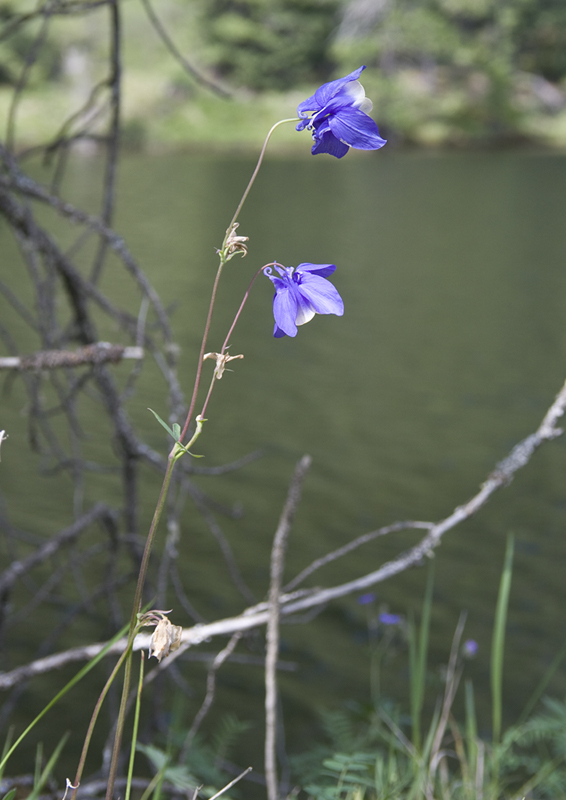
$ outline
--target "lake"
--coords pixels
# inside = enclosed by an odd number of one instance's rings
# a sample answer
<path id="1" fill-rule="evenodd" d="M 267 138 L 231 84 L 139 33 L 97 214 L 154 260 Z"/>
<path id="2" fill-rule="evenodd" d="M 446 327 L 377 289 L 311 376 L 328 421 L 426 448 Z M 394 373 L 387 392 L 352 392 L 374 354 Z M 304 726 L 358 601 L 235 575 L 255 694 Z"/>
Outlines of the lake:
<path id="1" fill-rule="evenodd" d="M 293 338 L 272 338 L 271 283 L 260 275 L 232 339 L 231 354 L 244 354 L 217 386 L 207 413 L 208 422 L 195 450 L 208 466 L 222 465 L 259 449 L 263 456 L 239 470 L 216 477 L 197 476 L 194 481 L 219 504 L 241 507 L 241 517 L 217 517 L 251 590 L 259 601 L 267 591 L 271 542 L 295 462 L 306 452 L 314 458 L 289 542 L 286 581 L 317 558 L 363 533 L 398 520 L 440 520 L 473 495 L 499 460 L 536 428 L 566 378 L 566 200 L 566 156 L 523 151 L 435 154 L 384 150 L 378 153 L 350 153 L 346 159 L 273 156 L 266 161 L 241 216 L 239 233 L 250 237 L 248 257 L 232 259 L 225 271 L 208 349 L 217 351 L 252 276 L 262 264 L 275 260 L 292 267 L 302 262 L 337 264 L 333 280 L 344 300 L 345 316 L 317 316 Z M 489 670 L 491 631 L 507 533 L 516 535 L 516 552 L 507 640 L 504 697 L 508 723 L 516 718 L 563 642 L 564 566 L 566 551 L 566 446 L 561 439 L 542 447 L 510 486 L 500 491 L 478 515 L 450 533 L 436 552 L 435 600 L 431 636 L 431 700 L 461 610 L 469 611 L 464 637 L 478 640 L 478 657 L 465 668 L 479 695 L 480 729 L 489 730 Z M 180 350 L 179 375 L 184 390 L 189 393 L 219 244 L 255 162 L 246 155 L 193 154 L 153 156 L 127 155 L 121 163 L 116 225 L 169 309 Z M 319 709 L 342 707 L 347 700 L 369 701 L 368 609 L 353 597 L 330 605 L 315 620 L 282 628 L 282 658 L 297 667 L 282 676 L 282 700 L 291 752 L 312 742 Z M 1 424 L 11 435 L 1 454 L 0 491 L 12 524 L 40 536 L 70 523 L 69 486 L 62 477 L 37 477 L 38 458 L 27 455 L 22 393 L 16 387 L 3 398 Z M 182 516 L 178 563 L 186 595 L 208 620 L 232 615 L 245 607 L 198 512 L 188 503 Z M 262 676 L 260 667 L 233 665 L 220 674 L 217 718 L 228 709 L 253 722 L 249 742 L 261 741 Z M 417 540 L 416 531 L 381 538 L 317 572 L 307 585 L 330 586 L 370 572 Z M 398 614 L 419 613 L 427 569 L 415 569 L 377 587 L 375 606 Z M 165 393 L 150 366 L 129 406 L 154 446 L 165 455 L 167 442 L 145 408 L 167 415 Z M 71 163 L 66 188 L 76 205 L 95 208 L 99 166 L 95 158 Z M 35 637 L 55 620 L 52 609 L 42 621 L 38 613 L 13 632 L 11 667 L 36 653 Z M 140 304 L 120 266 L 115 265 L 106 274 L 102 286 L 135 314 Z M 407 701 L 406 658 L 399 655 L 382 678 L 382 692 Z M 19 722 L 60 679 L 52 677 L 29 689 L 20 706 Z M 158 494 L 158 476 L 146 472 L 141 504 L 146 521 Z M 109 482 L 93 482 L 85 495 L 88 500 L 118 498 Z M 93 425 L 89 450 L 104 459 L 108 443 L 97 440 L 98 420 L 86 412 L 87 427 Z M 190 667 L 195 694 L 186 704 L 189 717 L 200 704 L 202 667 Z M 13 280 L 11 245 L 0 230 L 5 253 L 0 278 Z M 97 613 L 77 635 L 80 642 L 97 636 Z M 566 692 L 563 669 L 548 687 L 552 695 Z M 191 624 L 171 594 L 175 624 Z M 261 658 L 261 641 L 253 636 L 247 644 L 250 657 Z M 53 642 L 54 651 L 73 645 L 67 632 Z"/>

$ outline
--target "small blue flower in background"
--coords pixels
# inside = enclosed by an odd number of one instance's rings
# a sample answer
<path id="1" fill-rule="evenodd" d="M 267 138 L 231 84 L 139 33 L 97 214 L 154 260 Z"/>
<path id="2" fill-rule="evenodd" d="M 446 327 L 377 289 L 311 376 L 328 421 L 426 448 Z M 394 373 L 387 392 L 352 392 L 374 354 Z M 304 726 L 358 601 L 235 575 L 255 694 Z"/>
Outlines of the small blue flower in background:
<path id="1" fill-rule="evenodd" d="M 359 596 L 357 599 L 358 604 L 363 605 L 371 604 L 376 600 L 377 596 L 375 593 L 371 592 Z"/>
<path id="2" fill-rule="evenodd" d="M 399 625 L 402 621 L 401 615 L 384 612 L 379 614 L 379 622 L 384 625 L 388 626 L 392 626 Z"/>
<path id="3" fill-rule="evenodd" d="M 477 642 L 473 639 L 469 639 L 464 642 L 461 649 L 464 658 L 470 659 L 475 657 L 478 651 L 479 647 Z"/>
<path id="4" fill-rule="evenodd" d="M 315 314 L 334 314 L 342 317 L 344 310 L 343 302 L 335 286 L 325 278 L 336 270 L 335 264 L 320 264 L 302 263 L 296 268 L 274 266 L 280 277 L 273 275 L 271 267 L 266 267 L 263 272 L 275 285 L 275 294 L 273 302 L 273 310 L 275 321 L 274 336 L 280 338 L 286 335 L 296 337 L 297 327 L 311 320 Z"/>
<path id="5" fill-rule="evenodd" d="M 380 137 L 377 125 L 367 114 L 372 108 L 372 103 L 365 95 L 363 87 L 357 79 L 366 66 L 362 66 L 345 77 L 322 85 L 313 96 L 302 102 L 297 109 L 298 115 L 303 118 L 296 127 L 296 131 L 301 131 L 306 127 L 311 130 L 314 142 L 312 154 L 327 153 L 341 159 L 351 147 L 363 150 L 377 150 L 387 143 Z"/>

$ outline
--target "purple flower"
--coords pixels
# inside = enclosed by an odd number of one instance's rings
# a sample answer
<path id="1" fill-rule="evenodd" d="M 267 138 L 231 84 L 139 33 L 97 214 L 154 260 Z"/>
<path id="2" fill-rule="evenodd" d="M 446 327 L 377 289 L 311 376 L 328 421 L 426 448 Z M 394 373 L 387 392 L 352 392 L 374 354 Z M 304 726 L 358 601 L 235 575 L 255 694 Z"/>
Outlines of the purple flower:
<path id="1" fill-rule="evenodd" d="M 376 599 L 377 595 L 372 592 L 358 596 L 357 600 L 358 604 L 364 605 L 373 603 Z"/>
<path id="2" fill-rule="evenodd" d="M 379 622 L 384 625 L 388 626 L 392 626 L 399 625 L 402 621 L 401 615 L 384 612 L 379 614 Z"/>
<path id="3" fill-rule="evenodd" d="M 280 277 L 272 274 L 271 267 L 266 267 L 263 272 L 275 285 L 275 294 L 273 302 L 273 310 L 275 321 L 274 336 L 278 338 L 285 336 L 296 337 L 297 327 L 311 320 L 315 314 L 334 314 L 342 317 L 344 310 L 343 302 L 335 287 L 325 278 L 336 270 L 335 264 L 320 264 L 302 263 L 296 268 L 274 266 Z"/>
<path id="4" fill-rule="evenodd" d="M 464 642 L 462 646 L 462 655 L 466 658 L 470 659 L 475 657 L 478 651 L 479 647 L 477 642 L 473 639 L 469 639 Z"/>
<path id="5" fill-rule="evenodd" d="M 302 102 L 297 109 L 298 115 L 303 118 L 295 128 L 300 132 L 306 127 L 311 130 L 314 142 L 312 154 L 327 153 L 339 158 L 343 157 L 351 147 L 363 150 L 377 150 L 387 143 L 380 137 L 377 125 L 367 114 L 372 108 L 372 103 L 365 95 L 363 87 L 357 79 L 366 66 L 362 66 L 345 77 L 322 85 L 313 96 Z"/>

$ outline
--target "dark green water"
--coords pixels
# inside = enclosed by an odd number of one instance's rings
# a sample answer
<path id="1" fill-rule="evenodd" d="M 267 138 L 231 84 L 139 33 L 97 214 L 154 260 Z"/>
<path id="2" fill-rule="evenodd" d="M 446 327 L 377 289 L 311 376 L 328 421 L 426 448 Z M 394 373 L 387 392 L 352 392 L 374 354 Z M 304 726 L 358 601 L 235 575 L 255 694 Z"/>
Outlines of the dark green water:
<path id="1" fill-rule="evenodd" d="M 271 283 L 260 277 L 233 338 L 231 352 L 246 354 L 218 385 L 198 447 L 209 465 L 222 464 L 262 447 L 265 457 L 237 473 L 199 481 L 218 501 L 243 505 L 243 518 L 221 522 L 251 588 L 261 599 L 267 590 L 269 549 L 295 461 L 305 452 L 314 458 L 289 545 L 287 580 L 318 557 L 362 533 L 400 519 L 438 520 L 472 496 L 494 466 L 515 443 L 535 430 L 566 376 L 566 157 L 520 153 L 437 155 L 381 153 L 344 158 L 268 159 L 241 216 L 240 232 L 251 237 L 249 257 L 229 263 L 208 349 L 217 350 L 250 279 L 259 266 L 274 259 L 291 266 L 303 261 L 336 263 L 335 283 L 345 302 L 345 317 L 317 317 L 293 339 L 272 339 Z M 524 471 L 475 518 L 449 534 L 437 552 L 431 668 L 445 661 L 460 610 L 469 610 L 465 636 L 479 641 L 479 654 L 468 670 L 480 695 L 484 729 L 488 724 L 489 649 L 496 594 L 507 533 L 515 533 L 517 545 L 507 645 L 504 699 L 510 721 L 518 713 L 564 640 L 566 489 L 566 443 L 560 439 L 539 451 Z M 246 157 L 178 155 L 156 158 L 131 156 L 122 161 L 117 226 L 168 305 L 176 303 L 172 322 L 182 350 L 182 384 L 188 392 L 215 264 L 215 250 L 254 164 Z M 284 628 L 283 656 L 301 667 L 283 680 L 283 700 L 295 741 L 303 746 L 311 732 L 312 712 L 323 706 L 337 707 L 349 697 L 367 701 L 369 661 L 364 631 L 366 610 L 352 598 L 329 607 L 312 624 Z M 227 586 L 227 573 L 190 507 L 186 510 L 181 551 L 186 591 L 209 618 L 229 615 L 243 606 Z M 17 463 L 8 477 L 3 453 L 0 488 L 15 520 L 33 526 L 33 517 L 57 506 L 54 485 Z M 314 575 L 312 585 L 333 585 L 370 571 L 417 539 L 414 533 L 376 541 Z M 380 601 L 399 614 L 420 607 L 426 570 L 414 570 L 376 588 Z M 235 666 L 221 689 L 240 717 L 254 716 L 261 701 L 261 674 L 255 684 Z M 76 203 L 89 205 L 97 166 L 83 161 L 73 166 L 69 183 Z M 402 700 L 408 684 L 397 666 L 383 688 Z M 123 301 L 130 288 L 118 271 L 106 281 Z M 133 414 L 160 400 L 150 381 Z M 21 485 L 26 473 L 34 488 L 35 506 L 31 516 Z M 158 489 L 149 480 L 144 509 L 148 515 Z M 564 674 L 557 674 L 549 691 L 564 694 Z M 1 408 L 15 426 L 17 408 Z M 164 448 L 157 430 L 154 445 Z"/>

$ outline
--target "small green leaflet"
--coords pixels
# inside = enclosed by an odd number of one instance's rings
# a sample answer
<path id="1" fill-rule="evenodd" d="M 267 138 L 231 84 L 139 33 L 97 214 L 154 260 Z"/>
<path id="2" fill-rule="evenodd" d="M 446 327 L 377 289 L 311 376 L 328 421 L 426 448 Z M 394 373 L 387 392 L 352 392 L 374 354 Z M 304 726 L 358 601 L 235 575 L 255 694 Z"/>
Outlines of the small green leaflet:
<path id="1" fill-rule="evenodd" d="M 191 453 L 186 446 L 181 443 L 181 428 L 178 423 L 174 423 L 171 429 L 167 424 L 153 409 L 149 408 L 148 409 L 162 426 L 176 442 L 179 448 L 186 453 L 194 458 L 200 458 L 204 456 Z"/>
<path id="2" fill-rule="evenodd" d="M 154 415 L 157 420 L 176 442 L 180 442 L 180 437 L 181 429 L 178 423 L 173 423 L 173 429 L 171 429 L 157 413 L 150 408 L 147 409 Z"/>

